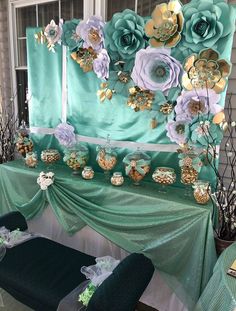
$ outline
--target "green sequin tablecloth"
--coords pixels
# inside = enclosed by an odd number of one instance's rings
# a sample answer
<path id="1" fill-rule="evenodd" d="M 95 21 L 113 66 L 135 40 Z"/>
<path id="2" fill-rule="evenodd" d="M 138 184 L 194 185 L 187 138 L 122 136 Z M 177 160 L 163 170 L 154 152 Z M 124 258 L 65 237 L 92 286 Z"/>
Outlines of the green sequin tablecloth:
<path id="1" fill-rule="evenodd" d="M 219 258 L 214 268 L 213 274 L 209 282 L 199 300 L 195 309 L 195 311 L 236 311 L 236 278 L 231 276 L 227 275 L 227 271 L 230 267 L 236 258 L 236 243 L 234 243 L 223 252 Z"/>
<path id="2" fill-rule="evenodd" d="M 212 227 L 210 206 L 202 207 L 196 204 L 193 199 L 184 197 L 183 189 L 170 187 L 167 194 L 160 194 L 157 190 L 158 186 L 154 183 L 144 181 L 140 187 L 132 185 L 131 181 L 127 179 L 122 187 L 115 187 L 105 180 L 104 175 L 97 173 L 94 179 L 87 181 L 79 177 L 72 176 L 71 172 L 66 166 L 56 165 L 54 170 L 55 176 L 54 183 L 46 191 L 41 190 L 37 182 L 38 175 L 45 167 L 41 162 L 37 169 L 25 168 L 20 160 L 0 165 L 0 202 L 1 214 L 16 209 L 20 210 L 28 220 L 40 214 L 46 206 L 50 205 L 59 222 L 68 233 L 72 234 L 79 230 L 87 224 L 95 230 L 119 246 L 130 252 L 140 252 L 151 258 L 155 266 L 161 273 L 169 285 L 191 311 L 211 276 L 216 259 Z"/>

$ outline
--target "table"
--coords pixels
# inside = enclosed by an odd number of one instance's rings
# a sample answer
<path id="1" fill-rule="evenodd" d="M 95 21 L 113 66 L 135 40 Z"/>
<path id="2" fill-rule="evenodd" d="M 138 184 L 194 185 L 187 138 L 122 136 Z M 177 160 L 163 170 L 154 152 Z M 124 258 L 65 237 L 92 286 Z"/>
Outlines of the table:
<path id="1" fill-rule="evenodd" d="M 150 258 L 168 284 L 190 310 L 196 302 L 211 276 L 216 259 L 211 220 L 211 214 L 209 206 L 203 208 L 194 203 L 193 199 L 186 199 L 183 195 L 183 190 L 171 187 L 168 194 L 161 194 L 156 191 L 157 185 L 149 182 L 143 182 L 142 186 L 134 187 L 127 179 L 124 186 L 117 188 L 109 184 L 104 178 L 103 174 L 96 174 L 95 180 L 85 181 L 80 178 L 72 177 L 71 172 L 68 168 L 59 165 L 55 166 L 55 181 L 46 191 L 42 191 L 35 181 L 44 167 L 41 162 L 37 169 L 29 169 L 24 167 L 20 160 L 0 165 L 0 201 L 1 213 L 16 209 L 20 210 L 28 220 L 41 214 L 49 203 L 58 221 L 69 234 L 73 234 L 83 228 L 86 224 L 102 235 L 129 252 L 141 252 Z"/>
<path id="2" fill-rule="evenodd" d="M 222 253 L 217 262 L 214 268 L 213 274 L 210 280 L 200 298 L 196 306 L 195 311 L 232 311 L 236 310 L 236 279 L 226 274 L 227 270 L 232 264 L 236 258 L 236 241 Z"/>

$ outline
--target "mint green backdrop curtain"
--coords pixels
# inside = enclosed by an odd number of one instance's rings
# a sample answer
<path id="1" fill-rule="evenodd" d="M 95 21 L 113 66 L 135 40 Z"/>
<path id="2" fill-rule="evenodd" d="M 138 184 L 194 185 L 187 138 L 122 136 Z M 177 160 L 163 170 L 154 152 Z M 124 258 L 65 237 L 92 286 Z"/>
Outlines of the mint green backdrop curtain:
<path id="1" fill-rule="evenodd" d="M 27 43 L 27 64 L 29 69 L 28 73 L 29 95 L 30 99 L 29 104 L 29 118 L 30 126 L 41 127 L 55 127 L 60 122 L 61 114 L 61 108 L 62 72 L 62 54 L 61 47 L 58 49 L 56 54 L 47 52 L 49 51 L 44 45 L 38 44 L 33 35 L 40 29 L 38 27 L 33 29 L 28 29 L 27 36 L 31 39 L 30 45 Z"/>
<path id="2" fill-rule="evenodd" d="M 210 278 L 216 259 L 212 229 L 210 206 L 203 208 L 198 206 L 192 198 L 186 199 L 183 195 L 183 190 L 172 187 L 167 195 L 158 193 L 155 184 L 143 183 L 142 187 L 134 187 L 128 179 L 121 188 L 114 187 L 105 181 L 102 174 L 97 173 L 95 179 L 88 181 L 78 178 L 72 178 L 68 168 L 60 165 L 55 166 L 55 181 L 45 192 L 40 189 L 36 181 L 40 171 L 45 168 L 42 162 L 37 169 L 28 169 L 23 167 L 21 161 L 16 161 L 0 165 L 0 204 L 2 213 L 15 209 L 20 210 L 27 219 L 40 215 L 49 202 L 59 222 L 68 233 L 72 234 L 87 224 L 101 234 L 129 252 L 140 252 L 151 258 L 154 264 L 161 272 L 168 283 L 184 303 L 192 310 L 194 305 Z"/>
<path id="3" fill-rule="evenodd" d="M 84 73 L 78 64 L 71 59 L 69 51 L 67 51 L 67 82 L 68 92 L 67 121 L 74 126 L 77 134 L 88 136 L 104 138 L 109 134 L 111 139 L 151 143 L 172 144 L 166 135 L 165 123 L 159 124 L 156 129 L 151 129 L 150 125 L 151 115 L 149 111 L 135 112 L 126 105 L 127 98 L 120 94 L 114 95 L 111 101 L 100 102 L 96 94 L 101 82 L 93 72 Z M 59 124 L 61 119 L 62 63 L 62 49 L 60 45 L 56 45 L 56 53 L 49 52 L 46 45 L 38 44 L 33 35 L 39 30 L 35 28 L 28 28 L 27 34 L 28 72 L 29 76 L 30 104 L 29 110 L 30 114 L 30 126 L 43 127 L 54 127 Z M 178 164 L 178 156 L 176 153 L 148 152 L 152 159 L 152 166 L 153 170 L 157 166 L 169 166 L 175 169 L 179 178 L 180 172 Z M 32 137 L 39 152 L 44 149 L 51 147 L 57 148 L 63 152 L 62 148 L 59 146 L 53 136 L 46 135 L 32 134 Z M 204 166 L 201 171 L 199 178 L 210 180 L 213 184 L 215 174 L 209 166 Z M 96 162 L 96 145 L 89 145 L 90 155 L 90 163 L 96 171 L 101 171 Z M 120 149 L 116 150 L 118 154 L 118 163 L 114 170 L 123 170 L 122 160 L 126 154 L 134 150 Z M 225 43 L 225 52 L 221 55 L 228 60 L 230 59 L 233 35 Z M 224 106 L 226 90 L 221 95 L 221 100 L 220 104 Z M 147 179 L 151 180 L 150 173 Z M 178 181 L 177 186 L 182 186 Z"/>

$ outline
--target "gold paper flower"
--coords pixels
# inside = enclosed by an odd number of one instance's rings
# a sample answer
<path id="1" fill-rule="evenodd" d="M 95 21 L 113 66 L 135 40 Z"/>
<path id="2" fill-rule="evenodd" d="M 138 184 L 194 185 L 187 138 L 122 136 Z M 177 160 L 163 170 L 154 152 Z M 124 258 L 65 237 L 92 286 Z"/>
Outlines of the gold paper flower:
<path id="1" fill-rule="evenodd" d="M 130 94 L 128 98 L 127 105 L 131 107 L 136 112 L 142 110 L 140 111 L 147 110 L 151 110 L 153 101 L 155 97 L 153 93 L 148 90 L 143 90 L 136 86 L 129 89 L 129 92 Z"/>
<path id="2" fill-rule="evenodd" d="M 160 112 L 161 112 L 165 115 L 167 115 L 171 113 L 173 111 L 174 107 L 172 103 L 166 103 L 160 106 Z"/>
<path id="3" fill-rule="evenodd" d="M 231 66 L 226 60 L 220 59 L 219 61 L 219 54 L 215 50 L 207 49 L 202 51 L 199 55 L 193 54 L 186 59 L 184 66 L 185 73 L 182 79 L 183 86 L 188 90 L 203 88 L 207 88 L 212 89 L 217 93 L 221 93 L 224 89 L 226 85 L 226 79 L 230 73 Z"/>
<path id="4" fill-rule="evenodd" d="M 82 68 L 84 72 L 88 72 L 92 70 L 93 68 L 93 62 L 95 58 L 96 60 L 97 55 L 93 48 L 89 47 L 90 48 L 78 48 L 80 49 L 76 52 L 73 52 L 71 55 L 72 59 L 74 59 L 80 66 Z"/>
<path id="5" fill-rule="evenodd" d="M 168 47 L 172 47 L 176 46 L 181 39 L 181 31 L 182 33 L 184 19 L 181 10 L 181 5 L 179 1 L 170 1 L 168 4 L 164 3 L 157 5 L 152 14 L 152 19 L 147 22 L 145 28 L 146 35 L 151 38 L 149 43 L 154 47 L 161 47 L 163 46 Z"/>

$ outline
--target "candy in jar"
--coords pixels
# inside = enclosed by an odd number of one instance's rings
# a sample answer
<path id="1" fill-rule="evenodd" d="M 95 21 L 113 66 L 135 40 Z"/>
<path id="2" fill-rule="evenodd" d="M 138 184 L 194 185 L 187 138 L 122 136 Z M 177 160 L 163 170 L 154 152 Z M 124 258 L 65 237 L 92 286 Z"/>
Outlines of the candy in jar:
<path id="1" fill-rule="evenodd" d="M 94 175 L 94 172 L 91 166 L 85 166 L 82 172 L 82 177 L 87 180 L 93 179 Z"/>
<path id="2" fill-rule="evenodd" d="M 210 185 L 208 181 L 205 181 L 199 180 L 195 182 L 194 181 L 193 187 L 194 191 L 193 194 L 195 199 L 197 203 L 202 204 L 206 204 L 210 199 L 210 194 L 211 190 L 210 189 Z"/>
<path id="3" fill-rule="evenodd" d="M 120 186 L 124 183 L 124 179 L 121 172 L 114 172 L 112 177 L 111 178 L 111 184 L 115 186 Z"/>

